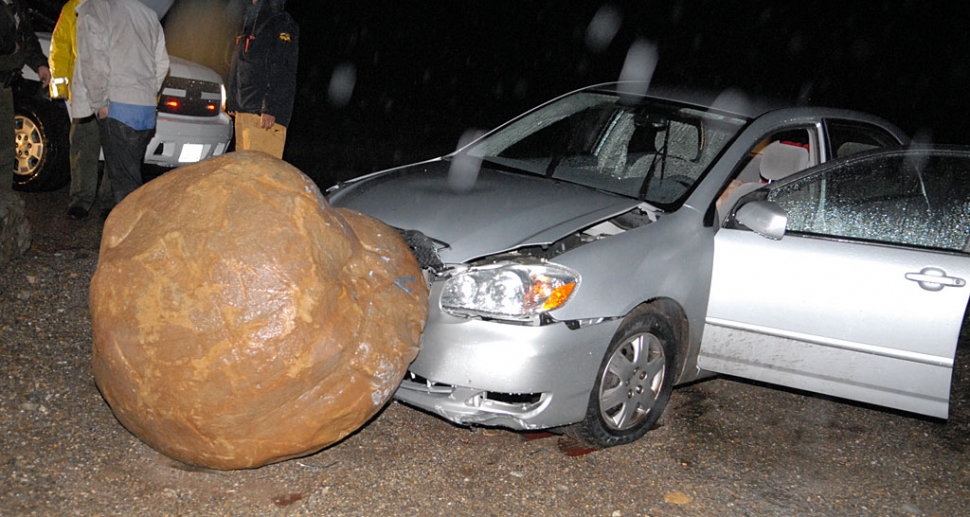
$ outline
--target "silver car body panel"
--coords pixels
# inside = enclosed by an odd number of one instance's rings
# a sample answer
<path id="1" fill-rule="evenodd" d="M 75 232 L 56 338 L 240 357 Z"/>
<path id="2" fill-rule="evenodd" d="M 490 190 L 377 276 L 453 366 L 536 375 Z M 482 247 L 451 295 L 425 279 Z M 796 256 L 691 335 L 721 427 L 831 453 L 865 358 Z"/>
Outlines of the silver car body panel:
<path id="1" fill-rule="evenodd" d="M 553 427 L 582 419 L 595 378 L 591 373 L 599 367 L 606 349 L 619 324 L 619 320 L 609 320 L 572 329 L 561 323 L 539 326 L 503 324 L 445 314 L 433 304 L 421 340 L 421 352 L 408 369 L 433 383 L 405 380 L 394 396 L 399 400 L 432 412 L 460 424 L 496 425 L 523 430 Z M 505 403 L 488 393 L 498 394 L 535 394 L 538 400 L 532 403 Z M 441 281 L 433 285 L 430 298 L 436 300 L 440 298 Z"/>
<path id="2" fill-rule="evenodd" d="M 660 297 L 675 300 L 683 306 L 689 325 L 689 341 L 684 364 L 679 376 L 679 383 L 688 382 L 703 374 L 697 367 L 696 360 L 704 331 L 714 253 L 714 236 L 719 228 L 706 226 L 703 221 L 706 213 L 715 210 L 714 203 L 736 166 L 763 135 L 789 127 L 811 128 L 819 142 L 824 140 L 823 119 L 851 120 L 881 128 L 903 143 L 908 138 L 902 131 L 882 119 L 857 112 L 828 108 L 788 108 L 764 113 L 752 122 L 724 152 L 678 211 L 661 216 L 657 223 L 613 237 L 596 247 L 586 246 L 557 258 L 557 262 L 582 272 L 584 276 L 584 289 L 576 293 L 573 301 L 554 313 L 560 319 L 586 318 L 595 316 L 584 311 L 597 310 L 602 315 L 624 315 L 639 303 Z M 615 297 L 615 292 L 635 292 L 652 294 L 636 298 Z M 828 161 L 823 146 L 817 146 L 820 150 L 816 160 Z M 630 270 L 631 265 L 639 266 L 636 271 Z M 629 270 L 628 275 L 617 274 Z"/>
<path id="3" fill-rule="evenodd" d="M 686 322 L 687 339 L 681 344 L 679 382 L 687 382 L 705 374 L 696 364 L 706 326 L 715 256 L 715 239 L 720 231 L 715 202 L 738 167 L 760 140 L 772 132 L 795 128 L 810 130 L 814 149 L 811 164 L 827 160 L 825 119 L 833 118 L 878 128 L 902 143 L 908 138 L 899 129 L 881 119 L 856 112 L 835 109 L 762 107 L 737 101 L 729 111 L 753 118 L 722 151 L 680 206 L 668 211 L 644 205 L 642 201 L 540 178 L 481 169 L 473 190 L 462 192 L 449 191 L 446 180 L 448 163 L 462 153 L 462 149 L 445 158 L 374 173 L 339 185 L 329 191 L 331 204 L 362 211 L 398 228 L 418 230 L 447 248 L 439 252 L 446 266 L 464 267 L 468 261 L 526 246 L 550 245 L 570 233 L 590 231 L 619 213 L 640 207 L 650 211 L 652 223 L 594 239 L 550 259 L 580 273 L 583 281 L 568 303 L 548 314 L 549 320 L 539 325 L 456 317 L 442 312 L 438 300 L 444 278 L 432 276 L 429 319 L 421 339 L 421 350 L 395 398 L 460 424 L 499 425 L 523 430 L 563 426 L 582 420 L 602 356 L 622 318 L 640 304 L 662 300 L 667 308 L 676 307 Z M 700 106 L 717 96 L 699 97 L 662 91 L 657 97 Z M 488 393 L 532 394 L 530 401 L 512 404 L 490 400 Z M 526 117 L 526 113 L 481 138 L 485 138 Z"/>
<path id="4" fill-rule="evenodd" d="M 930 291 L 905 276 L 932 266 L 955 278 L 970 279 L 970 256 L 790 235 L 776 242 L 743 230 L 723 229 L 717 237 L 711 298 L 699 361 L 701 367 L 715 371 L 943 418 L 947 416 L 953 360 L 970 288 L 962 286 Z"/>
<path id="5" fill-rule="evenodd" d="M 756 190 L 738 202 L 745 207 L 762 207 L 786 214 L 778 204 L 760 199 L 781 199 L 788 207 L 787 233 L 774 241 L 730 223 L 715 237 L 715 257 L 711 296 L 699 365 L 715 371 L 943 418 L 947 417 L 953 361 L 970 295 L 970 246 L 967 242 L 967 165 L 970 155 L 966 149 L 924 150 L 917 148 L 908 153 L 898 150 L 881 152 L 869 162 L 865 155 L 795 175 L 785 181 Z"/>
<path id="6" fill-rule="evenodd" d="M 393 221 L 393 226 L 405 229 L 417 229 L 448 246 L 440 251 L 440 258 L 447 263 L 460 263 L 523 246 L 548 244 L 582 228 L 636 207 L 640 201 L 608 193 L 593 191 L 586 187 L 529 175 L 498 171 L 484 166 L 478 174 L 473 195 L 456 194 L 448 187 L 449 161 L 437 160 L 412 167 L 394 170 L 339 193 L 330 200 L 342 206 L 348 206 L 384 221 Z M 402 192 L 407 192 L 409 203 L 395 203 Z M 458 215 L 470 224 L 456 224 Z"/>

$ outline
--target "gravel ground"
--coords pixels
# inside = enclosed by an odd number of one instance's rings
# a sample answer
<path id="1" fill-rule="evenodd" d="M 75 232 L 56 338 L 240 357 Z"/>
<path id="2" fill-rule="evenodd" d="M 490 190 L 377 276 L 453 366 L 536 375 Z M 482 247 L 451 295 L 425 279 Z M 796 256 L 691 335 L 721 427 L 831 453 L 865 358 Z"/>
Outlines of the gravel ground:
<path id="1" fill-rule="evenodd" d="M 0 515 L 63 515 L 400 516 L 803 516 L 970 516 L 970 361 L 957 360 L 954 417 L 946 423 L 720 377 L 677 389 L 661 425 L 636 444 L 574 456 L 563 453 L 557 437 L 538 438 L 496 429 L 458 427 L 395 402 L 350 438 L 312 456 L 245 471 L 210 471 L 181 464 L 154 451 L 120 425 L 96 389 L 90 368 L 91 333 L 86 290 L 97 263 L 101 221 L 96 216 L 80 222 L 66 220 L 67 191 L 25 195 L 34 235 L 31 251 L 0 270 Z"/>

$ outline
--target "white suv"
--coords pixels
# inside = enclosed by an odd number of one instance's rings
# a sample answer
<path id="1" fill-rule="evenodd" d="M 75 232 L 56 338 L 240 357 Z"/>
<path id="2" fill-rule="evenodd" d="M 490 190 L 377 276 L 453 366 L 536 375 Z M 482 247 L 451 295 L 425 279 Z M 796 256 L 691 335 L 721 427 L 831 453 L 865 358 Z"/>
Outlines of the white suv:
<path id="1" fill-rule="evenodd" d="M 232 122 L 225 110 L 225 89 L 221 76 L 211 69 L 171 55 L 170 72 L 163 85 L 157 111 L 155 133 L 147 149 L 144 163 L 169 168 L 223 154 L 228 148 L 233 129 Z M 68 136 L 70 121 L 68 102 L 50 99 L 47 89 L 41 87 L 37 75 L 25 66 L 23 79 L 14 84 L 16 144 L 18 163 L 14 175 L 14 187 L 19 190 L 30 191 L 52 190 L 63 187 L 70 181 L 68 158 Z M 46 55 L 50 48 L 51 33 L 37 33 Z"/>

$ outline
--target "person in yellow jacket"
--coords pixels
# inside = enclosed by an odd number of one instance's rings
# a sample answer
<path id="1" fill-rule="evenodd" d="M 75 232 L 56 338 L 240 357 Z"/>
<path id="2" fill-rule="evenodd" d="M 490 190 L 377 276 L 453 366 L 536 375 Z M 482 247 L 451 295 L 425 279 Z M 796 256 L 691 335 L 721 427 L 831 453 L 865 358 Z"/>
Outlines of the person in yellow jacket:
<path id="1" fill-rule="evenodd" d="M 68 217 L 77 220 L 87 217 L 96 201 L 100 201 L 103 214 L 109 211 L 113 204 L 107 173 L 103 175 L 100 192 L 98 192 L 100 143 L 99 129 L 95 115 L 72 119 L 69 135 L 71 184 Z M 77 56 L 76 36 L 77 24 L 76 7 L 86 0 L 68 0 L 63 7 L 52 34 L 49 64 L 52 77 L 50 88 L 51 98 L 70 100 L 74 67 Z"/>

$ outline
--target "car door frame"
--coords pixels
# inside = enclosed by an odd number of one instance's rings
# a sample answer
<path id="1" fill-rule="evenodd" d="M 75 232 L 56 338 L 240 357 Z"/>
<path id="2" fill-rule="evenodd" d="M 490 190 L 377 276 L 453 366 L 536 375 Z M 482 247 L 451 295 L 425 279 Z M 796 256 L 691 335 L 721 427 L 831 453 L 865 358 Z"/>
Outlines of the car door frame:
<path id="1" fill-rule="evenodd" d="M 953 362 L 970 292 L 965 280 L 970 278 L 970 255 L 956 251 L 950 252 L 813 235 L 789 234 L 774 242 L 738 225 L 728 224 L 715 235 L 714 267 L 710 300 L 698 363 L 703 369 L 942 418 L 947 416 Z M 858 325 L 862 318 L 872 317 L 861 306 L 856 314 L 842 315 L 815 309 L 810 305 L 824 298 L 828 284 L 855 285 L 860 279 L 849 272 L 862 276 L 874 293 L 847 291 L 842 296 L 859 297 L 859 303 L 879 303 L 882 296 L 905 296 L 905 301 L 889 308 L 891 313 L 873 340 L 866 336 L 867 325 Z M 916 347 L 908 347 L 900 332 L 922 323 L 929 330 L 911 336 L 937 335 L 932 351 L 921 351 Z M 964 280 L 959 287 L 941 287 L 914 279 L 929 267 Z M 833 248 L 842 250 L 824 278 L 797 279 L 790 271 L 810 271 L 814 261 L 828 260 Z M 825 318 L 842 317 L 847 332 L 825 335 L 814 330 L 827 327 Z M 785 288 L 814 293 L 811 304 L 792 303 L 793 292 L 784 293 Z M 946 315 L 925 314 L 914 318 L 911 312 L 940 304 L 943 295 Z M 760 197 L 777 186 L 767 186 L 739 201 L 737 206 Z M 773 303 L 765 303 L 754 295 L 769 293 L 774 286 Z M 877 279 L 893 283 L 889 289 Z M 749 263 L 757 251 L 755 264 Z M 867 258 L 878 253 L 879 259 Z"/>

